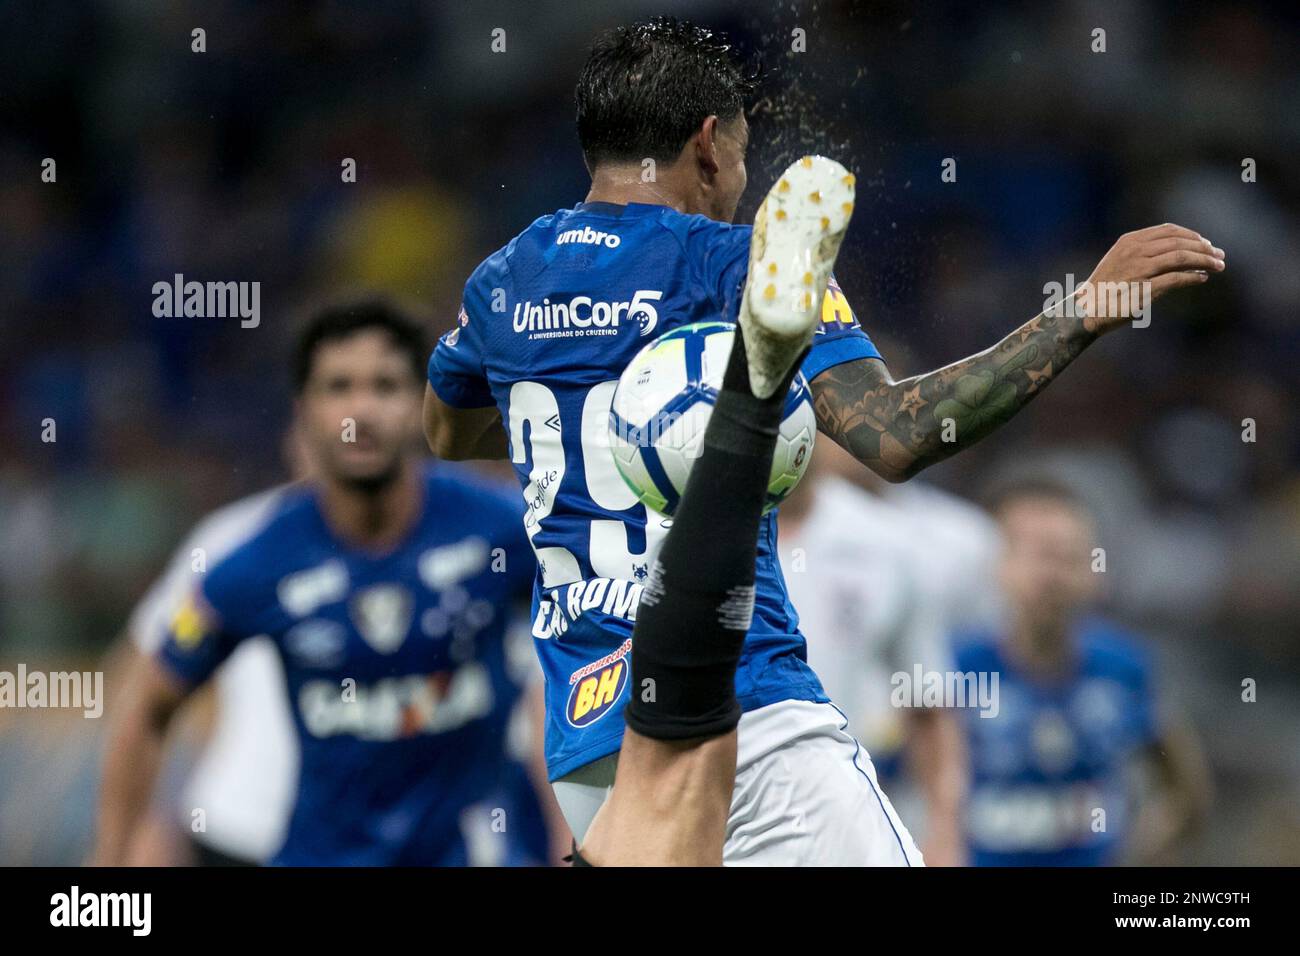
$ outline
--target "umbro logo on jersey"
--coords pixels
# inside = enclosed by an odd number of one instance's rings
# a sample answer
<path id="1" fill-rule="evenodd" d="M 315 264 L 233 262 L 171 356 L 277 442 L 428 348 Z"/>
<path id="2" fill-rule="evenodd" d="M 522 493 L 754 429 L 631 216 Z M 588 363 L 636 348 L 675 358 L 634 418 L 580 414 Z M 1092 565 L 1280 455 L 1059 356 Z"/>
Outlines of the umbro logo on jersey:
<path id="1" fill-rule="evenodd" d="M 568 230 L 557 235 L 556 245 L 561 245 L 573 243 L 588 244 L 599 244 L 611 249 L 617 248 L 621 243 L 621 238 L 615 234 L 596 231 L 587 226 L 581 229 Z"/>
<path id="2" fill-rule="evenodd" d="M 296 625 L 285 634 L 284 643 L 286 649 L 303 667 L 320 668 L 335 667 L 342 663 L 347 634 L 344 626 L 338 622 L 319 618 L 311 618 Z"/>
<path id="3" fill-rule="evenodd" d="M 421 580 L 431 590 L 442 591 L 458 584 L 466 579 L 487 570 L 491 556 L 488 540 L 480 536 L 474 535 L 454 543 L 437 547 L 424 552 L 420 557 L 418 568 Z"/>
<path id="4" fill-rule="evenodd" d="M 656 290 L 637 290 L 630 301 L 597 301 L 588 296 L 576 296 L 565 302 L 544 298 L 541 304 L 535 304 L 530 300 L 516 304 L 513 317 L 513 328 L 516 333 L 529 332 L 528 339 L 567 338 L 597 335 L 618 335 L 621 323 L 633 320 L 639 325 L 639 336 L 647 336 L 658 324 L 658 313 L 654 303 L 662 299 L 664 292 Z"/>

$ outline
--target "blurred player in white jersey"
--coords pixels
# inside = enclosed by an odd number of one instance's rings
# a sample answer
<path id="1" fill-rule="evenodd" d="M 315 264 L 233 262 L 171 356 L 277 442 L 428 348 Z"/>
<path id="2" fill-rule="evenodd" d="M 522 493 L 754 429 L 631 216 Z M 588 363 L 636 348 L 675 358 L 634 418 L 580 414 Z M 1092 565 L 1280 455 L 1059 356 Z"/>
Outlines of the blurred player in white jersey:
<path id="1" fill-rule="evenodd" d="M 951 670 L 951 656 L 947 643 L 948 607 L 957 597 L 959 575 L 936 573 L 947 559 L 935 557 L 936 536 L 909 511 L 841 476 L 842 459 L 856 466 L 837 445 L 820 443 L 803 482 L 782 507 L 779 517 L 779 552 L 791 602 L 798 608 L 800 629 L 808 635 L 809 661 L 849 722 L 849 731 L 865 745 L 882 779 L 896 776 L 904 758 L 921 792 L 921 800 L 907 799 L 907 789 L 895 781 L 889 786 L 904 822 L 920 838 L 929 865 L 960 865 L 963 861 L 960 815 L 966 782 L 965 750 L 959 718 L 942 708 L 895 707 L 890 701 L 894 675 Z"/>

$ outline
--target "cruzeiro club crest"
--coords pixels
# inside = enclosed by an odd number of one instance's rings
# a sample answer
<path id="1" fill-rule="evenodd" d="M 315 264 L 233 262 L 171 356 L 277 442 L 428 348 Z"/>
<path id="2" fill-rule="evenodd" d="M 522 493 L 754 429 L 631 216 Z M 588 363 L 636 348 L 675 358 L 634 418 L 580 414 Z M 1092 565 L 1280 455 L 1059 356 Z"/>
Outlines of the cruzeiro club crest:
<path id="1" fill-rule="evenodd" d="M 395 652 L 403 643 L 411 627 L 414 602 L 410 593 L 402 586 L 385 584 L 369 587 L 355 594 L 350 603 L 351 618 L 363 638 L 376 652 L 387 654 Z"/>

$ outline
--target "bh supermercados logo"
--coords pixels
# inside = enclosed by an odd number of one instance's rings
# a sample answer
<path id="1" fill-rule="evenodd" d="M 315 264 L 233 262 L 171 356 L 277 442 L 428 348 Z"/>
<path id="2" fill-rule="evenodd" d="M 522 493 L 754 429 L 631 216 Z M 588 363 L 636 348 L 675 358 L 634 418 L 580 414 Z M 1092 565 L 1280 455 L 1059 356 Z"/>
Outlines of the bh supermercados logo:
<path id="1" fill-rule="evenodd" d="M 566 717 L 569 723 L 576 728 L 586 727 L 605 716 L 619 699 L 628 682 L 631 662 L 627 659 L 633 642 L 629 638 L 614 652 L 574 672 L 570 678 L 571 690 L 566 708 Z"/>

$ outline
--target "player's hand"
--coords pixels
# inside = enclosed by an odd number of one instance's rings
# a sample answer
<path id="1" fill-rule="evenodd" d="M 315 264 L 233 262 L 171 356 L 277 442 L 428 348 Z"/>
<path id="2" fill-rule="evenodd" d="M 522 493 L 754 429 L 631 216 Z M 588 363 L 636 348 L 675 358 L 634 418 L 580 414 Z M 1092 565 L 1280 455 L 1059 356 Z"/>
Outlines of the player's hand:
<path id="1" fill-rule="evenodd" d="M 1224 252 L 1193 230 L 1171 223 L 1167 223 L 1124 234 L 1111 248 L 1075 295 L 1075 313 L 1083 316 L 1087 330 L 1103 333 L 1135 320 L 1149 320 L 1150 303 L 1172 289 L 1204 283 L 1210 275 L 1225 270 Z"/>

